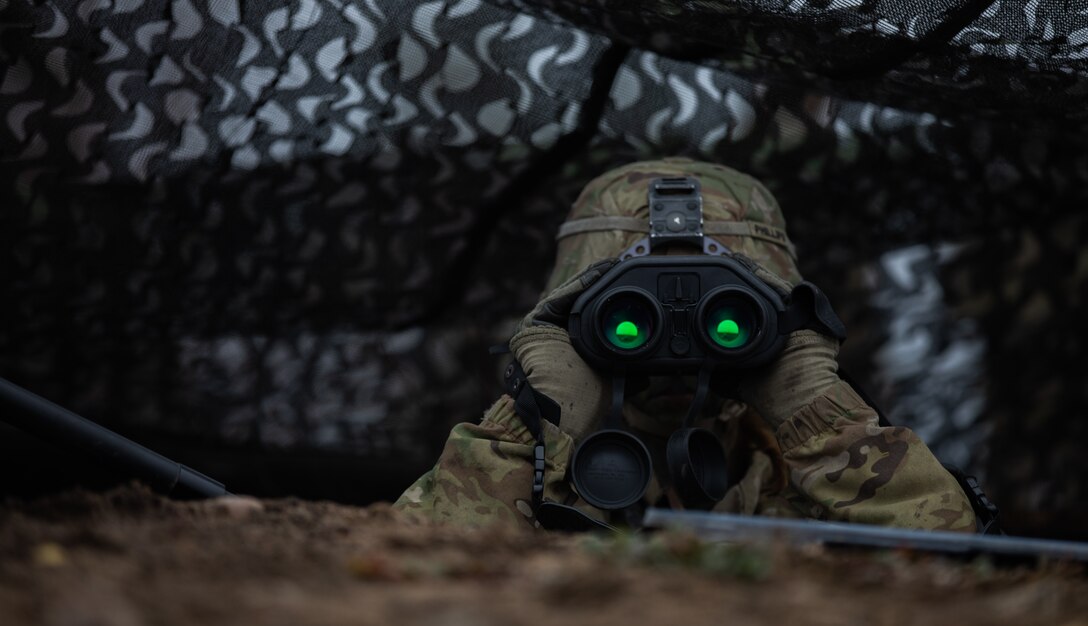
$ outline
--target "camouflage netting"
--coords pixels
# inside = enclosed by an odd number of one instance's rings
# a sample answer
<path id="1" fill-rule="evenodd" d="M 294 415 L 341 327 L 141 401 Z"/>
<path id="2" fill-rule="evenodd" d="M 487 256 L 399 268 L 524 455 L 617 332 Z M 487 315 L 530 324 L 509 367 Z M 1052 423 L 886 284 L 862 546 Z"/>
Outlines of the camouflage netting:
<path id="1" fill-rule="evenodd" d="M 1083 355 L 1088 224 L 1088 154 L 1083 151 L 1088 94 L 1088 5 L 1063 2 L 765 2 L 305 0 L 260 8 L 235 1 L 87 0 L 80 2 L 0 1 L 0 357 L 0 374 L 113 427 L 203 445 L 345 453 L 423 471 L 452 422 L 477 416 L 498 391 L 487 346 L 500 342 L 536 299 L 552 260 L 555 230 L 583 183 L 608 168 L 640 158 L 680 154 L 730 165 L 763 179 L 782 204 L 807 277 L 826 287 L 852 332 L 842 358 L 897 422 L 914 426 L 940 456 L 984 475 L 986 485 L 1022 528 L 1058 532 L 1088 521 L 1088 428 Z"/>
<path id="2" fill-rule="evenodd" d="M 1008 117 L 1012 114 L 1055 120 L 1088 118 L 1083 102 L 1088 92 L 1084 76 L 1088 51 L 1088 12 L 1084 3 L 1049 0 L 1010 1 L 1006 0 L 751 0 L 725 2 L 716 0 L 495 0 L 495 4 L 514 7 L 555 21 L 566 20 L 635 46 L 652 49 L 757 80 L 799 81 L 838 97 L 957 117 Z"/>

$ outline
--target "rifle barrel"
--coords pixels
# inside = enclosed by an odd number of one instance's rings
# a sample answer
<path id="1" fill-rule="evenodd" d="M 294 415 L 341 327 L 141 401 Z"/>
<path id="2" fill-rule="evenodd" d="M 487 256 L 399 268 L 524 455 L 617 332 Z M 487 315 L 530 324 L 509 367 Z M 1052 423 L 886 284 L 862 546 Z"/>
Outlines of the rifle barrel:
<path id="1" fill-rule="evenodd" d="M 173 461 L 104 427 L 24 389 L 0 377 L 0 420 L 48 442 L 79 452 L 87 453 L 94 458 L 110 465 L 124 473 L 141 479 L 157 492 L 178 497 L 200 498 L 228 495 L 224 485 L 186 466 Z"/>
<path id="2" fill-rule="evenodd" d="M 820 543 L 959 554 L 988 554 L 997 556 L 1042 557 L 1063 560 L 1088 561 L 1088 543 L 1008 536 L 986 535 L 952 532 L 894 528 L 867 524 L 772 518 L 697 511 L 679 511 L 651 508 L 646 513 L 642 525 L 652 528 L 676 528 L 692 531 L 704 539 L 741 541 L 779 539 L 796 544 Z"/>

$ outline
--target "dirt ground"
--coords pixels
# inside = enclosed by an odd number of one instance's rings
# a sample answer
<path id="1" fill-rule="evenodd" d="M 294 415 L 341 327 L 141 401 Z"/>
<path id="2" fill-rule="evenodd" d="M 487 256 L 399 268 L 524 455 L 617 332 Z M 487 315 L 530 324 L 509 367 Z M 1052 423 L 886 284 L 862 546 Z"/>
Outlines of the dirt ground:
<path id="1" fill-rule="evenodd" d="M 920 624 L 1052 624 L 1088 626 L 1088 577 L 1083 568 L 1056 563 L 1011 567 L 978 560 L 967 562 L 894 552 L 842 552 L 812 547 L 710 545 L 680 534 L 611 538 L 449 528 L 410 522 L 383 505 L 361 508 L 316 502 L 235 498 L 217 501 L 180 503 L 159 498 L 138 487 L 128 487 L 103 494 L 72 492 L 28 503 L 10 502 L 0 506 L 0 623 L 4 625 L 95 626 L 262 624 L 399 624 L 445 626 L 541 624 Z"/>

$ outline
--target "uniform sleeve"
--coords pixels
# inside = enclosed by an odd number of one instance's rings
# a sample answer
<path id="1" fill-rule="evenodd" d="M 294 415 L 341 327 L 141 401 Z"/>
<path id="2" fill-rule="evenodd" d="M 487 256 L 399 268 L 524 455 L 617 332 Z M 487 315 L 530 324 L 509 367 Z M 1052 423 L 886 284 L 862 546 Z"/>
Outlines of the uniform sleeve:
<path id="1" fill-rule="evenodd" d="M 461 423 L 453 428 L 435 465 L 404 492 L 394 504 L 394 508 L 431 520 L 476 527 L 496 525 L 533 527 L 534 523 L 531 502 L 533 474 L 532 460 L 535 441 L 514 411 L 511 397 L 504 395 L 488 410 L 480 424 Z M 549 422 L 544 422 L 545 448 L 545 498 L 562 502 L 569 497 L 569 488 L 563 481 L 573 446 L 572 439 Z"/>
<path id="2" fill-rule="evenodd" d="M 968 500 L 956 481 L 940 464 L 925 444 L 908 428 L 878 426 L 878 416 L 845 381 L 839 381 L 814 401 L 802 408 L 779 427 L 776 433 L 790 476 L 790 487 L 798 497 L 793 501 L 806 515 L 820 519 L 855 522 L 911 528 L 975 532 L 975 516 Z"/>

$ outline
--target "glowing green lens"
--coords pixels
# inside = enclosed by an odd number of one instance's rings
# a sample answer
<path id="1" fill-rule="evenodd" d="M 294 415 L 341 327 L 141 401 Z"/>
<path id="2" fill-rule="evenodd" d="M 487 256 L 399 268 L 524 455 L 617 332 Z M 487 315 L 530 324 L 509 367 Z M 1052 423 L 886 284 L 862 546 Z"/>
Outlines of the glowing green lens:
<path id="1" fill-rule="evenodd" d="M 620 341 L 633 342 L 637 340 L 639 336 L 639 333 L 637 325 L 629 321 L 624 321 L 619 324 L 616 329 L 616 333 L 617 337 Z"/>
<path id="2" fill-rule="evenodd" d="M 614 348 L 624 351 L 637 349 L 647 344 L 652 337 L 654 330 L 653 316 L 649 304 L 644 299 L 628 294 L 623 294 L 604 305 L 600 319 L 600 329 L 606 341 Z"/>
<path id="3" fill-rule="evenodd" d="M 735 339 L 740 333 L 739 325 L 734 320 L 728 319 L 720 321 L 717 327 L 717 334 L 722 340 L 729 341 Z"/>
<path id="4" fill-rule="evenodd" d="M 735 298 L 728 298 L 712 308 L 706 318 L 706 331 L 712 341 L 718 346 L 729 349 L 737 349 L 747 345 L 752 335 L 755 325 L 754 312 L 748 304 Z"/>

